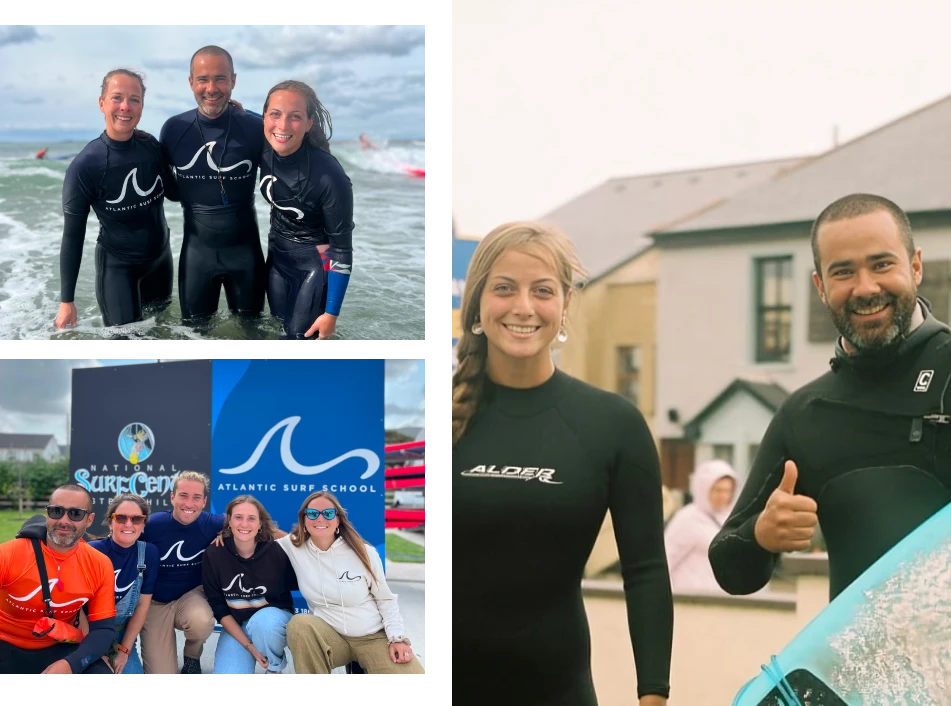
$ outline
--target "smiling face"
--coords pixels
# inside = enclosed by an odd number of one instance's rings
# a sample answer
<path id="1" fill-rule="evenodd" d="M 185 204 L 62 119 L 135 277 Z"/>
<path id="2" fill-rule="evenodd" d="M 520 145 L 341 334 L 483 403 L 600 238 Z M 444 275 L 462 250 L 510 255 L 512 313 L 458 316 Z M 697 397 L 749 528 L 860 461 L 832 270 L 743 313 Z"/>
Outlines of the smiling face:
<path id="1" fill-rule="evenodd" d="M 143 108 L 143 95 L 142 86 L 139 80 L 133 77 L 122 74 L 116 74 L 110 78 L 107 84 L 105 94 L 99 98 L 100 111 L 105 115 L 106 134 L 112 139 L 119 141 L 131 139 L 133 132 L 141 117 Z"/>
<path id="2" fill-rule="evenodd" d="M 140 508 L 135 502 L 126 501 L 119 504 L 110 520 L 109 525 L 113 541 L 123 547 L 129 547 L 138 541 L 144 530 L 145 526 L 144 520 L 145 516 Z M 125 523 L 121 523 L 116 519 L 117 515 L 127 516 Z M 141 524 L 134 524 L 130 518 L 143 518 Z"/>
<path id="3" fill-rule="evenodd" d="M 307 133 L 313 127 L 314 119 L 307 117 L 307 104 L 304 96 L 296 91 L 288 90 L 278 90 L 271 94 L 264 117 L 264 126 L 265 136 L 274 151 L 281 156 L 290 155 L 300 148 Z"/>
<path id="4" fill-rule="evenodd" d="M 304 525 L 309 535 L 316 545 L 334 537 L 340 521 L 339 514 L 332 520 L 327 520 L 323 515 L 319 515 L 314 521 L 304 516 Z M 325 497 L 319 497 L 311 501 L 307 506 L 308 509 L 324 510 L 329 509 L 336 509 L 334 503 Z"/>
<path id="5" fill-rule="evenodd" d="M 189 78 L 189 84 L 194 94 L 196 102 L 201 113 L 210 118 L 217 118 L 224 112 L 228 105 L 236 82 L 236 77 L 226 56 L 195 56 Z"/>
<path id="6" fill-rule="evenodd" d="M 228 521 L 228 525 L 236 542 L 243 543 L 254 542 L 258 532 L 262 526 L 262 522 L 259 511 L 253 503 L 240 503 L 233 507 Z"/>
<path id="7" fill-rule="evenodd" d="M 48 515 L 46 521 L 48 532 L 47 538 L 52 550 L 64 552 L 77 544 L 94 519 L 94 513 L 89 512 L 81 521 L 70 520 L 67 513 L 57 520 L 50 519 Z M 49 506 L 60 506 L 66 509 L 74 508 L 90 510 L 89 499 L 87 494 L 77 490 L 60 489 L 53 492 L 49 501 Z"/>
<path id="8" fill-rule="evenodd" d="M 815 285 L 837 329 L 852 349 L 865 353 L 873 353 L 883 349 L 908 333 L 916 306 L 917 286 L 921 283 L 922 269 L 920 248 L 910 258 L 894 218 L 886 210 L 879 210 L 866 214 L 827 223 L 821 226 L 818 235 L 818 249 L 821 272 L 813 275 Z"/>
<path id="9" fill-rule="evenodd" d="M 558 275 L 547 261 L 527 251 L 511 249 L 499 256 L 490 271 L 481 295 L 479 319 L 488 343 L 487 364 L 493 379 L 499 380 L 506 376 L 499 373 L 510 367 L 526 368 L 550 365 L 550 347 L 560 328 L 567 308 L 567 302 Z"/>
<path id="10" fill-rule="evenodd" d="M 204 484 L 198 481 L 185 480 L 178 482 L 171 496 L 171 503 L 173 507 L 172 517 L 180 523 L 186 525 L 195 521 L 207 503 Z"/>

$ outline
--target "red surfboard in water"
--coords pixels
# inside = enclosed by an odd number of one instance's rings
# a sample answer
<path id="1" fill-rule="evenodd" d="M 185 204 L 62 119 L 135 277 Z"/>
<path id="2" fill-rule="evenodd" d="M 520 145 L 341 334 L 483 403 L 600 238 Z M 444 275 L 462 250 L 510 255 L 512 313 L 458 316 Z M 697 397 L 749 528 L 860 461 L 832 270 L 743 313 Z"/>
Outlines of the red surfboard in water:
<path id="1" fill-rule="evenodd" d="M 418 177 L 423 178 L 425 177 L 425 170 L 420 168 L 406 167 L 401 167 L 407 174 Z"/>

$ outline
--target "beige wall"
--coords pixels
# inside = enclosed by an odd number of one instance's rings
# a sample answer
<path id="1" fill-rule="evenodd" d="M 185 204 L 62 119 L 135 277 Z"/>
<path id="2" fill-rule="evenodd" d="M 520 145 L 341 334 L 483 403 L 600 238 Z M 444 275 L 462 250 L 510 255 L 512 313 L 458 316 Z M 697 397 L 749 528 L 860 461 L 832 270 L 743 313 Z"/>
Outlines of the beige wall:
<path id="1" fill-rule="evenodd" d="M 800 576 L 795 595 L 782 594 L 776 604 L 770 605 L 752 598 L 729 598 L 716 601 L 695 597 L 677 596 L 674 601 L 674 627 L 669 706 L 722 706 L 730 704 L 741 687 L 760 672 L 760 666 L 777 653 L 827 604 L 828 579 L 820 576 Z M 592 639 L 592 671 L 600 706 L 630 706 L 636 703 L 636 681 L 623 594 L 619 582 L 613 596 L 605 590 L 586 591 L 585 603 Z"/>
<path id="2" fill-rule="evenodd" d="M 807 333 L 809 298 L 818 296 L 810 282 L 813 264 L 809 241 L 807 237 L 759 243 L 745 243 L 664 249 L 659 256 L 657 283 L 657 345 L 658 355 L 655 435 L 660 438 L 682 436 L 682 428 L 667 421 L 667 409 L 679 410 L 681 421 L 689 421 L 736 377 L 776 382 L 791 392 L 827 371 L 833 348 L 832 343 L 809 343 Z M 791 359 L 789 363 L 754 363 L 755 332 L 754 321 L 755 278 L 753 267 L 753 258 L 793 255 L 793 307 Z M 951 230 L 931 228 L 915 232 L 915 244 L 923 249 L 924 261 L 951 258 Z"/>

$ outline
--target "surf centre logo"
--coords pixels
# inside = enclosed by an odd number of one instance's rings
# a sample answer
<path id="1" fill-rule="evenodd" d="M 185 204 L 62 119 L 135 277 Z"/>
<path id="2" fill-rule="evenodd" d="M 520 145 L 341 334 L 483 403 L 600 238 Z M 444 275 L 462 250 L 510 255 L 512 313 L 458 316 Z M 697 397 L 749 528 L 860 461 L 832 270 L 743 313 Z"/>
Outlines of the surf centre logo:
<path id="1" fill-rule="evenodd" d="M 354 577 L 350 576 L 348 569 L 342 573 L 340 577 L 338 577 L 338 581 L 343 581 L 352 582 L 362 580 L 364 576 L 360 575 Z"/>
<path id="2" fill-rule="evenodd" d="M 123 182 L 122 188 L 119 197 L 114 200 L 107 200 L 106 203 L 113 204 L 122 202 L 125 198 L 128 184 L 131 178 L 133 188 L 139 196 L 146 197 L 152 194 L 158 184 L 162 183 L 161 175 L 157 175 L 155 182 L 148 191 L 143 191 L 137 183 L 137 166 L 129 172 Z"/>
<path id="3" fill-rule="evenodd" d="M 138 464 L 150 457 L 154 450 L 155 444 L 154 436 L 149 427 L 141 423 L 133 423 L 126 426 L 120 433 L 118 440 L 118 446 L 121 456 L 127 461 L 133 464 Z"/>
<path id="4" fill-rule="evenodd" d="M 557 469 L 533 467 L 503 466 L 489 465 L 479 465 L 460 473 L 463 477 L 503 478 L 527 481 L 535 480 L 547 484 L 563 484 L 552 479 Z"/>
<path id="5" fill-rule="evenodd" d="M 914 388 L 914 392 L 926 392 L 929 388 L 934 375 L 934 370 L 922 370 L 919 374 Z"/>
<path id="6" fill-rule="evenodd" d="M 219 168 L 212 159 L 211 154 L 213 148 L 216 144 L 216 141 L 210 141 L 200 147 L 188 164 L 182 167 L 176 166 L 176 171 L 186 171 L 190 169 L 194 166 L 202 152 L 206 150 L 207 164 L 214 171 L 227 172 L 243 165 L 247 165 L 247 173 L 250 173 L 252 169 L 252 164 L 250 160 L 243 160 L 233 165 Z"/>
<path id="7" fill-rule="evenodd" d="M 364 479 L 368 478 L 376 473 L 380 466 L 380 460 L 376 453 L 368 449 L 354 449 L 324 463 L 311 466 L 307 466 L 300 463 L 294 458 L 291 449 L 291 442 L 293 431 L 301 420 L 301 416 L 291 416 L 277 423 L 266 432 L 247 461 L 233 468 L 221 468 L 219 473 L 228 474 L 240 474 L 252 470 L 257 464 L 271 439 L 280 429 L 284 428 L 281 440 L 280 448 L 281 460 L 289 472 L 299 475 L 315 475 L 331 469 L 346 460 L 352 458 L 361 458 L 366 462 L 367 468 L 359 478 Z"/>
<path id="8" fill-rule="evenodd" d="M 124 587 L 118 587 L 118 581 L 119 575 L 123 569 L 118 569 L 120 570 L 115 570 L 115 593 L 121 593 L 129 589 L 135 584 L 135 578 L 131 583 Z"/>
<path id="9" fill-rule="evenodd" d="M 269 175 L 262 178 L 260 186 L 265 189 L 265 196 L 267 200 L 271 205 L 280 210 L 295 212 L 297 220 L 302 220 L 304 215 L 301 210 L 291 207 L 279 206 L 274 202 L 271 191 L 273 183 L 276 181 L 276 177 L 272 175 Z"/>

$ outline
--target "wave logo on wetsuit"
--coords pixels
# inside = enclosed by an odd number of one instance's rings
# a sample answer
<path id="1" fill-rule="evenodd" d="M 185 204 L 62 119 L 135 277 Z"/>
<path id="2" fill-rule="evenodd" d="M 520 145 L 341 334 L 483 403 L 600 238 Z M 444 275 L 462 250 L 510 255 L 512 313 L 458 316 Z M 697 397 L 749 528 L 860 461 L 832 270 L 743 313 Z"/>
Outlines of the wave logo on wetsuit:
<path id="1" fill-rule="evenodd" d="M 300 464 L 293 456 L 290 445 L 293 431 L 301 420 L 301 416 L 291 416 L 277 423 L 264 435 L 247 461 L 233 468 L 223 468 L 219 471 L 224 474 L 240 474 L 252 470 L 258 462 L 272 437 L 281 428 L 285 429 L 281 439 L 280 451 L 282 461 L 287 469 L 291 472 L 299 475 L 315 475 L 326 471 L 352 457 L 362 458 L 367 464 L 367 469 L 359 478 L 365 479 L 371 476 L 379 469 L 380 461 L 376 453 L 368 449 L 355 449 L 339 456 L 325 463 L 311 466 Z"/>
<path id="2" fill-rule="evenodd" d="M 215 171 L 226 172 L 230 171 L 242 165 L 246 165 L 249 174 L 252 170 L 252 164 L 250 160 L 243 160 L 231 166 L 219 168 L 213 161 L 211 156 L 212 148 L 216 145 L 216 141 L 210 141 L 200 147 L 188 164 L 182 167 L 175 166 L 177 171 L 186 171 L 194 166 L 202 152 L 207 149 L 206 155 L 208 164 L 211 169 Z"/>
<path id="3" fill-rule="evenodd" d="M 152 194 L 158 184 L 163 184 L 161 176 L 157 175 L 152 187 L 147 191 L 143 191 L 137 183 L 137 166 L 129 172 L 123 182 L 121 192 L 118 198 L 114 200 L 107 200 L 106 203 L 113 204 L 119 203 L 124 200 L 130 178 L 134 189 L 140 197 L 146 197 Z"/>
<path id="4" fill-rule="evenodd" d="M 266 190 L 265 196 L 267 200 L 271 205 L 280 210 L 295 212 L 297 220 L 302 220 L 304 215 L 302 211 L 293 207 L 279 206 L 274 202 L 271 191 L 273 183 L 277 180 L 275 176 L 269 175 L 262 178 L 260 186 Z"/>
<path id="5" fill-rule="evenodd" d="M 50 601 L 50 606 L 53 608 L 65 607 L 73 603 L 79 603 L 81 606 L 88 602 L 89 598 L 80 598 L 62 603 L 58 603 L 54 601 Z M 38 584 L 36 589 L 23 597 L 8 596 L 10 601 L 20 601 L 27 602 L 42 590 L 41 586 Z M 51 593 L 58 579 L 51 579 L 49 582 Z"/>
<path id="6" fill-rule="evenodd" d="M 189 557 L 184 557 L 181 552 L 184 540 L 179 540 L 179 541 L 171 545 L 165 555 L 161 557 L 161 561 L 166 560 L 171 554 L 174 548 L 176 551 L 177 559 L 182 562 L 191 560 L 197 557 L 205 551 L 205 549 L 201 549 L 198 553 Z"/>

